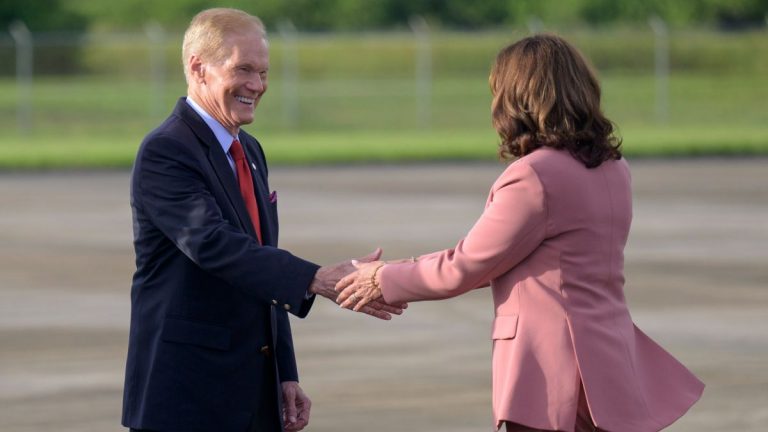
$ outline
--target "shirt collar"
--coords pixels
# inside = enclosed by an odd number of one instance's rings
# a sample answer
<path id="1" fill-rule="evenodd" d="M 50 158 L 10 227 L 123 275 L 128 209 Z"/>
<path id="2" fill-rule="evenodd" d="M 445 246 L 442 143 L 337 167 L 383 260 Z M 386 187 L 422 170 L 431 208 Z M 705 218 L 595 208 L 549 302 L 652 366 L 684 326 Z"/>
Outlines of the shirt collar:
<path id="1" fill-rule="evenodd" d="M 196 112 L 199 114 L 212 131 L 223 149 L 225 154 L 228 154 L 230 148 L 233 140 L 238 139 L 238 136 L 232 136 L 228 130 L 221 125 L 221 123 L 216 120 L 194 101 L 191 97 L 187 96 L 185 100 L 188 105 Z"/>

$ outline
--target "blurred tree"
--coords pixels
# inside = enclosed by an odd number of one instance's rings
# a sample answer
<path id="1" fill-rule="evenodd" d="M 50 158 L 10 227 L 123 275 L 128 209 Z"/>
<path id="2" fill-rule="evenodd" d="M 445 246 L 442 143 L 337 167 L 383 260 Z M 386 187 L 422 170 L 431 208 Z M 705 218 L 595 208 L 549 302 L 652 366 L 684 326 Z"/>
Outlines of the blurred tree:
<path id="1" fill-rule="evenodd" d="M 100 31 L 129 30 L 142 29 L 150 21 L 155 21 L 167 28 L 176 29 L 185 27 L 194 14 L 205 8 L 210 7 L 212 2 L 207 0 L 125 0 L 112 2 L 106 1 L 78 0 L 69 0 L 70 7 L 92 18 L 91 30 Z"/>
<path id="2" fill-rule="evenodd" d="M 652 15 L 656 15 L 675 25 L 698 25 L 706 23 L 715 24 L 732 29 L 759 26 L 765 26 L 768 12 L 768 0 L 680 0 L 676 1 L 656 0 L 580 0 L 584 3 L 581 12 L 585 20 L 592 24 L 600 24 L 620 22 L 644 23 Z"/>
<path id="3" fill-rule="evenodd" d="M 750 27 L 762 27 L 768 25 L 768 0 L 731 0 L 727 2 L 716 2 L 718 6 L 713 13 L 715 21 L 723 28 L 736 29 Z"/>
<path id="4" fill-rule="evenodd" d="M 34 35 L 33 62 L 33 70 L 35 74 L 66 74 L 78 71 L 80 63 L 80 46 L 65 42 L 67 36 L 60 33 L 81 33 L 87 28 L 88 18 L 84 15 L 68 9 L 64 3 L 58 0 L 3 0 L 0 4 L 0 32 L 9 29 L 10 24 L 16 21 L 22 22 Z M 0 55 L 4 60 L 0 65 L 0 75 L 10 75 L 15 73 L 15 50 L 4 50 L 0 51 Z M 43 32 L 53 32 L 58 34 L 53 37 L 41 38 L 36 36 Z"/>
<path id="5" fill-rule="evenodd" d="M 32 32 L 41 31 L 77 31 L 85 29 L 87 24 L 87 18 L 83 15 L 65 8 L 59 0 L 39 0 L 35 1 L 25 0 L 3 0 L 0 4 L 0 26 L 4 31 L 14 21 L 22 21 Z"/>
<path id="6" fill-rule="evenodd" d="M 497 26 L 507 21 L 509 11 L 508 6 L 508 0 L 486 0 L 481 2 L 462 0 L 375 0 L 370 3 L 378 4 L 380 9 L 378 12 L 381 16 L 381 24 L 387 26 L 405 26 L 413 16 L 422 16 L 434 25 L 452 28 L 475 29 L 492 26 Z"/>
<path id="7" fill-rule="evenodd" d="M 544 21 L 544 24 L 570 24 L 581 20 L 580 14 L 584 4 L 584 0 L 572 0 L 568 1 L 548 0 L 511 0 L 507 3 L 508 15 L 508 20 L 513 23 L 518 24 L 527 25 L 530 20 L 537 19 Z"/>
<path id="8" fill-rule="evenodd" d="M 620 22 L 631 22 L 645 24 L 649 17 L 655 15 L 660 17 L 671 23 L 681 23 L 690 22 L 698 7 L 701 2 L 693 0 L 670 2 L 662 0 L 624 0 L 620 1 L 608 0 L 584 0 L 582 15 L 586 21 L 592 24 L 602 24 Z"/>
<path id="9" fill-rule="evenodd" d="M 262 18 L 269 27 L 273 26 L 278 20 L 290 19 L 299 29 L 313 31 L 330 30 L 364 29 L 381 26 L 383 19 L 381 12 L 383 3 L 379 1 L 368 2 L 357 0 L 284 0 L 273 2 L 273 7 L 267 7 L 261 2 L 256 3 L 246 10 L 255 14 Z"/>
<path id="10" fill-rule="evenodd" d="M 424 16 L 432 25 L 453 28 L 475 29 L 508 23 L 523 24 L 533 17 L 540 19 L 546 25 L 572 24 L 583 21 L 596 25 L 617 23 L 646 25 L 649 16 L 657 15 L 674 25 L 718 24 L 729 27 L 752 25 L 765 26 L 765 18 L 768 11 L 768 0 L 490 0 L 227 0 L 122 0 L 113 2 L 86 0 L 3 0 L 0 11 L 25 11 L 29 14 L 38 15 L 41 22 L 57 22 L 67 19 L 68 14 L 61 15 L 60 11 L 73 11 L 90 18 L 94 29 L 140 29 L 151 19 L 171 30 L 183 29 L 193 15 L 204 8 L 221 6 L 239 8 L 260 16 L 270 29 L 283 19 L 290 19 L 298 29 L 314 31 L 395 28 L 407 27 L 410 18 L 415 15 Z"/>
<path id="11" fill-rule="evenodd" d="M 299 29 L 306 30 L 362 29 L 381 25 L 383 18 L 378 12 L 386 1 L 375 0 L 370 3 L 358 0 L 258 0 L 230 0 L 226 1 L 206 0 L 124 0 L 115 3 L 107 2 L 95 2 L 91 0 L 70 0 L 74 8 L 94 18 L 94 30 L 108 30 L 141 28 L 148 20 L 152 20 L 171 30 L 183 30 L 195 14 L 204 9 L 214 7 L 231 7 L 241 9 L 260 17 L 269 28 L 274 29 L 278 22 L 289 18 Z"/>
<path id="12" fill-rule="evenodd" d="M 491 26 L 497 26 L 507 21 L 509 12 L 508 3 L 506 0 L 488 0 L 480 2 L 470 2 L 463 0 L 446 0 L 442 6 L 434 12 L 440 15 L 442 23 L 447 26 L 473 29 Z"/>

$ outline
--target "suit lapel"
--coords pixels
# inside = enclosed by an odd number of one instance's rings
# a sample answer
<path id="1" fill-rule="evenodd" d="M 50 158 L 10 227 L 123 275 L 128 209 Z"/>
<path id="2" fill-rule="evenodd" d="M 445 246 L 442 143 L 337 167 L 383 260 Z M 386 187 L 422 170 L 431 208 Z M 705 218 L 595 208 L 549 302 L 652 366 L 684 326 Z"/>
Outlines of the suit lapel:
<path id="1" fill-rule="evenodd" d="M 178 101 L 174 112 L 187 123 L 194 133 L 203 144 L 208 147 L 208 158 L 220 183 L 223 187 L 229 202 L 236 214 L 242 229 L 258 240 L 243 200 L 234 174 L 227 158 L 217 139 L 208 126 L 192 108 L 188 106 L 183 97 Z"/>
<path id="2" fill-rule="evenodd" d="M 271 205 L 269 201 L 269 191 L 262 172 L 259 171 L 259 167 L 265 166 L 264 161 L 260 159 L 256 152 L 252 151 L 252 147 L 249 139 L 241 134 L 239 136 L 240 141 L 243 145 L 246 156 L 249 162 L 258 206 L 263 244 L 268 245 L 274 245 L 273 240 L 272 229 L 271 214 L 268 210 Z"/>

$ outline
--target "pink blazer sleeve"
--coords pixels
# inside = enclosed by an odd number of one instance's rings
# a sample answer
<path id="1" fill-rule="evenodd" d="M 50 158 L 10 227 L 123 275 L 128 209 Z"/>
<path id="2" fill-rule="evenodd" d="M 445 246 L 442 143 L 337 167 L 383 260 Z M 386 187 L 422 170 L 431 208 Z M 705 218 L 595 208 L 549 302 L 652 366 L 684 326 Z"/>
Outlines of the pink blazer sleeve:
<path id="1" fill-rule="evenodd" d="M 484 212 L 466 236 L 454 248 L 425 255 L 415 263 L 389 264 L 380 269 L 380 278 L 382 293 L 386 301 L 393 304 L 423 300 L 434 300 L 457 296 L 477 287 L 485 286 L 492 280 L 505 273 L 523 260 L 544 240 L 546 231 L 546 214 L 545 195 L 540 181 L 534 170 L 522 160 L 509 166 L 494 184 Z"/>

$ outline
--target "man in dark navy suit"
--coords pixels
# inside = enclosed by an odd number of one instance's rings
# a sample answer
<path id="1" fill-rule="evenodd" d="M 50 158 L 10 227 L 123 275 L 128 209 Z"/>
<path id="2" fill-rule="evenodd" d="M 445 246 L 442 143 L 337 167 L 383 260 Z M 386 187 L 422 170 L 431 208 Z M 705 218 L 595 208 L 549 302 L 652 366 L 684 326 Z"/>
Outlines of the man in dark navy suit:
<path id="1" fill-rule="evenodd" d="M 355 268 L 348 262 L 323 268 L 277 247 L 278 225 L 275 193 L 269 194 L 266 162 L 259 142 L 239 128 L 253 121 L 255 107 L 266 90 L 269 65 L 268 45 L 264 28 L 258 18 L 234 9 L 209 9 L 195 16 L 185 34 L 183 48 L 184 69 L 188 85 L 187 97 L 180 99 L 170 117 L 143 140 L 134 167 L 131 185 L 136 270 L 131 291 L 132 308 L 123 407 L 123 425 L 137 431 L 172 432 L 249 432 L 298 431 L 308 425 L 310 401 L 299 386 L 288 313 L 304 318 L 318 293 L 335 301 L 334 284 Z M 364 312 L 384 320 L 402 312 L 402 308 L 376 302 Z M 379 251 L 363 259 L 378 259 Z"/>

